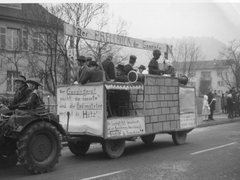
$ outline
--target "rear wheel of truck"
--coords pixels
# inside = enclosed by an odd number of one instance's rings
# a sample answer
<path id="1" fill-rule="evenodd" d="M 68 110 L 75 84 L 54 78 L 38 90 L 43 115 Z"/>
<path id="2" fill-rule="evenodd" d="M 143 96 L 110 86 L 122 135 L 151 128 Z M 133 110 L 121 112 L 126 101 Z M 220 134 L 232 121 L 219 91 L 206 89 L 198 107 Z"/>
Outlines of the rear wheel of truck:
<path id="1" fill-rule="evenodd" d="M 51 171 L 55 165 L 58 161 L 61 154 L 62 145 L 61 144 L 60 135 L 55 126 L 54 127 L 51 123 L 45 122 L 36 122 L 28 127 L 21 135 L 17 144 L 17 148 L 18 148 L 17 152 L 19 160 L 19 162 L 23 165 L 25 169 L 31 173 L 36 174 L 45 173 Z"/>
<path id="2" fill-rule="evenodd" d="M 86 154 L 87 151 L 89 150 L 90 144 L 89 142 L 84 142 L 79 141 L 75 142 L 68 142 L 68 146 L 71 152 L 76 155 L 78 156 Z"/>
<path id="3" fill-rule="evenodd" d="M 175 131 L 177 132 L 173 132 L 172 135 L 173 142 L 177 145 L 181 145 L 185 143 L 186 141 L 187 136 L 187 132 L 185 131 Z"/>
<path id="4" fill-rule="evenodd" d="M 117 139 L 119 140 L 105 140 L 102 145 L 103 146 L 102 148 L 107 154 L 110 158 L 114 159 L 119 157 L 123 154 L 125 147 L 125 140 Z"/>
<path id="5" fill-rule="evenodd" d="M 146 144 L 150 144 L 154 141 L 155 137 L 155 134 L 150 134 L 152 135 L 148 135 L 142 136 L 140 137 L 142 141 Z"/>

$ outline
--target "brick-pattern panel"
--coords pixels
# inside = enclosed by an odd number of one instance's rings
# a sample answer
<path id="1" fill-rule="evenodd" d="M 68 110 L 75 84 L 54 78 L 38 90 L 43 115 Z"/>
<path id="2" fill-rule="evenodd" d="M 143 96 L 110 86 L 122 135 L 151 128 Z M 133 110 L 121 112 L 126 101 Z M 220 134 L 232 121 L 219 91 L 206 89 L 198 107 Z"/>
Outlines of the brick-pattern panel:
<path id="1" fill-rule="evenodd" d="M 131 89 L 130 92 L 130 116 L 144 116 L 144 91 L 142 90 L 135 89 Z M 148 119 L 145 119 L 145 123 L 147 120 Z"/>
<path id="2" fill-rule="evenodd" d="M 179 102 L 179 83 L 178 78 L 159 76 L 149 75 L 145 75 L 145 87 L 144 91 L 145 95 L 143 98 L 144 102 L 145 113 L 146 133 L 150 133 L 177 129 L 180 127 Z"/>

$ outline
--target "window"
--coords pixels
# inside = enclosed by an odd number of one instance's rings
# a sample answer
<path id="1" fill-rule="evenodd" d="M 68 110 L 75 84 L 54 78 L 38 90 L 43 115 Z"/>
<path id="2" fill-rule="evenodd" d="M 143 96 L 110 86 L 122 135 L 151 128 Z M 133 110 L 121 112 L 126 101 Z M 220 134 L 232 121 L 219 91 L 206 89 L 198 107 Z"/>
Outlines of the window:
<path id="1" fill-rule="evenodd" d="M 34 32 L 36 33 L 33 33 L 33 50 L 35 51 L 39 51 L 39 38 L 38 33 Z"/>
<path id="2" fill-rule="evenodd" d="M 7 48 L 10 49 L 15 50 L 19 48 L 19 31 L 18 29 L 14 29 L 8 28 L 7 31 Z"/>
<path id="3" fill-rule="evenodd" d="M 6 28 L 4 27 L 0 27 L 0 48 L 6 48 Z"/>
<path id="4" fill-rule="evenodd" d="M 223 71 L 221 70 L 217 70 L 217 76 L 221 76 L 223 73 Z"/>
<path id="5" fill-rule="evenodd" d="M 14 82 L 14 78 L 17 78 L 20 74 L 20 72 L 14 71 L 7 71 L 7 91 L 11 92 L 15 91 Z"/>
<path id="6" fill-rule="evenodd" d="M 211 71 L 203 71 L 205 72 L 201 72 L 201 76 L 203 79 L 207 79 L 211 78 Z"/>
<path id="7" fill-rule="evenodd" d="M 219 81 L 217 82 L 218 86 L 223 86 L 223 81 Z"/>
<path id="8" fill-rule="evenodd" d="M 24 51 L 28 50 L 28 31 L 25 29 L 23 29 L 22 32 L 22 50 L 26 50 Z"/>
<path id="9" fill-rule="evenodd" d="M 189 82 L 187 83 L 191 86 L 195 86 L 197 84 L 194 82 Z"/>

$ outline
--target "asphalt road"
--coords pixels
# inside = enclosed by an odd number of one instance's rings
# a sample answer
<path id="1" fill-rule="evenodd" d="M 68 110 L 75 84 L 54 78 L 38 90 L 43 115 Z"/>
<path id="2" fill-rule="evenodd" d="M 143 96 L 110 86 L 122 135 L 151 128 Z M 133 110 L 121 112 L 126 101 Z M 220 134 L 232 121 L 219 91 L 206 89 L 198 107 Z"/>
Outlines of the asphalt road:
<path id="1" fill-rule="evenodd" d="M 227 124 L 198 128 L 189 133 L 186 144 L 179 146 L 174 145 L 170 135 L 166 134 L 157 135 L 152 145 L 146 145 L 139 139 L 134 142 L 127 142 L 124 154 L 118 159 L 110 159 L 103 153 L 100 144 L 95 144 L 91 145 L 90 149 L 85 156 L 79 157 L 74 156 L 66 147 L 63 149 L 59 164 L 57 164 L 52 172 L 46 174 L 36 175 L 29 175 L 19 164 L 15 167 L 7 169 L 0 169 L 0 180 L 49 180 L 90 180 L 94 179 L 103 180 L 175 180 L 239 180 L 240 178 L 240 122 Z"/>

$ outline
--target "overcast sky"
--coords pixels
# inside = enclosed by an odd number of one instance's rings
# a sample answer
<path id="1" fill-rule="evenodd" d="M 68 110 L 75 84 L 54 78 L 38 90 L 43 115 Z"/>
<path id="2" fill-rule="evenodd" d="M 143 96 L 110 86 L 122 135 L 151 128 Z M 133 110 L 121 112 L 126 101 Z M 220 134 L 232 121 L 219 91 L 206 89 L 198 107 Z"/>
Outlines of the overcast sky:
<path id="1" fill-rule="evenodd" d="M 130 0 L 128 4 L 126 1 L 115 3 L 109 3 L 110 10 L 114 12 L 115 16 L 120 17 L 130 23 L 130 27 L 128 31 L 128 36 L 142 39 L 147 38 L 181 38 L 185 36 L 202 37 L 200 36 L 213 37 L 222 42 L 226 43 L 234 38 L 240 38 L 240 1 L 212 1 L 208 0 L 202 1 L 198 1 L 198 3 L 189 3 L 194 1 L 179 1 L 182 3 L 177 3 L 177 1 L 139 1 L 132 1 Z"/>

